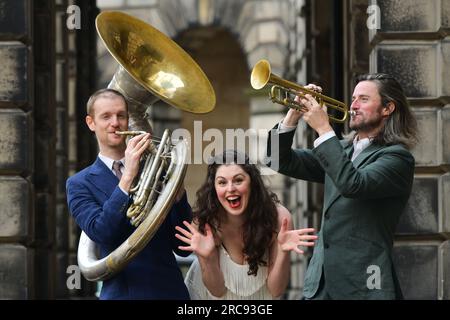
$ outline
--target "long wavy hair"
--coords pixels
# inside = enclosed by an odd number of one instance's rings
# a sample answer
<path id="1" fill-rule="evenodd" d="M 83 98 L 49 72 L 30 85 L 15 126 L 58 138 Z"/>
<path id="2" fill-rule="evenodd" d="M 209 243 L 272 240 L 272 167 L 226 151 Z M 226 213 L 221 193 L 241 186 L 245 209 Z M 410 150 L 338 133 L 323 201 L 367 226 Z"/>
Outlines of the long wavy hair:
<path id="1" fill-rule="evenodd" d="M 193 209 L 193 218 L 198 224 L 200 232 L 204 233 L 206 222 L 210 225 L 215 236 L 224 220 L 224 210 L 218 199 L 215 188 L 215 179 L 218 168 L 222 165 L 238 164 L 250 177 L 250 184 L 251 192 L 248 205 L 245 211 L 245 220 L 243 226 L 243 239 L 244 245 L 243 252 L 249 265 L 248 275 L 257 275 L 258 266 L 267 266 L 268 250 L 274 240 L 274 236 L 277 232 L 278 223 L 276 203 L 279 203 L 277 196 L 266 187 L 261 176 L 260 171 L 255 164 L 251 164 L 247 155 L 233 150 L 227 150 L 222 153 L 210 159 L 208 167 L 206 180 L 196 193 L 197 199 Z"/>
<path id="2" fill-rule="evenodd" d="M 415 117 L 411 110 L 408 102 L 402 87 L 394 77 L 388 74 L 380 73 L 375 73 L 373 74 L 365 74 L 357 77 L 357 83 L 364 81 L 370 81 L 375 82 L 382 100 L 382 105 L 385 106 L 390 102 L 394 103 L 395 108 L 386 121 L 383 127 L 376 136 L 372 142 L 380 145 L 388 145 L 401 144 L 410 149 L 418 142 L 417 133 L 417 122 Z M 356 132 L 352 132 L 345 138 L 351 139 L 355 136 Z"/>

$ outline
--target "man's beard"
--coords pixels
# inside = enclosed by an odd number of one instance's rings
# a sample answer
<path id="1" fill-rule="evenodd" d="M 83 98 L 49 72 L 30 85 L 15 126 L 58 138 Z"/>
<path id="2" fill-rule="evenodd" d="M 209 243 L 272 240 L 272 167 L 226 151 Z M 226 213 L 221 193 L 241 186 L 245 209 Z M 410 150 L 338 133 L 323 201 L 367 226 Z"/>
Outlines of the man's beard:
<path id="1" fill-rule="evenodd" d="M 369 132 L 381 126 L 382 122 L 382 118 L 378 116 L 378 118 L 366 120 L 360 121 L 362 122 L 352 124 L 352 122 L 350 122 L 349 127 L 351 130 L 362 132 Z"/>

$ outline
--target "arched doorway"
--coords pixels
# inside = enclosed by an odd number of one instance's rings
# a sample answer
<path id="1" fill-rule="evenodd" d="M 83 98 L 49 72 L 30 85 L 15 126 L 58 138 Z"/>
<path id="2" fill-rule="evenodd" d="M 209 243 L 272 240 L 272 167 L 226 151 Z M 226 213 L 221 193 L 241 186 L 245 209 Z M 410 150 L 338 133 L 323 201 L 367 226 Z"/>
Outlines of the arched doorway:
<path id="1" fill-rule="evenodd" d="M 209 151 L 204 149 L 213 141 L 203 141 L 205 130 L 214 129 L 212 134 L 221 132 L 223 138 L 223 148 L 225 148 L 225 129 L 248 129 L 250 120 L 249 99 L 245 92 L 245 88 L 249 87 L 249 72 L 246 58 L 236 38 L 226 28 L 212 27 L 201 27 L 193 29 L 189 29 L 179 34 L 175 41 L 183 47 L 201 67 L 210 80 L 216 94 L 216 108 L 208 114 L 194 114 L 182 112 L 180 127 L 189 130 L 191 138 L 191 164 L 189 165 L 185 181 L 185 185 L 191 205 L 195 203 L 195 193 L 206 177 L 206 162 Z M 192 162 L 197 159 L 196 163 Z"/>

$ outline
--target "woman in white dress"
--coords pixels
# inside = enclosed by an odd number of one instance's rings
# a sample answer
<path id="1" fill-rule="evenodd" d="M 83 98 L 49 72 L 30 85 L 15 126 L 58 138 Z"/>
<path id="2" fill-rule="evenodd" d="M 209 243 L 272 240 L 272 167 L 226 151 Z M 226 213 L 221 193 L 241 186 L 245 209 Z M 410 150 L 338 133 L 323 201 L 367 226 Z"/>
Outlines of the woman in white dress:
<path id="1" fill-rule="evenodd" d="M 197 192 L 197 200 L 193 210 L 194 220 L 192 224 L 184 222 L 188 230 L 178 227 L 176 236 L 187 244 L 179 249 L 194 252 L 197 257 L 192 264 L 186 276 L 185 281 L 192 299 L 276 299 L 281 297 L 288 285 L 290 270 L 290 251 L 304 253 L 298 246 L 313 246 L 317 236 L 307 234 L 316 231 L 312 228 L 293 230 L 291 216 L 288 210 L 280 205 L 276 195 L 266 188 L 256 165 L 250 164 L 247 155 L 234 151 L 226 151 L 210 160 L 206 181 Z"/>

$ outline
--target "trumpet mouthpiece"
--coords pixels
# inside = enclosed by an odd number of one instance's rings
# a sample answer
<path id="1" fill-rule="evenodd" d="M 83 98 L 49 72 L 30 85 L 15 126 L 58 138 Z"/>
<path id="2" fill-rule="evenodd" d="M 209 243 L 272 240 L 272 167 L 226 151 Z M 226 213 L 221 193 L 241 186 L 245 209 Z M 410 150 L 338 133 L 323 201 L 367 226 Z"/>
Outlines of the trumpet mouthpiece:
<path id="1" fill-rule="evenodd" d="M 115 134 L 119 135 L 136 136 L 138 135 L 148 133 L 145 131 L 115 131 Z"/>
<path id="2" fill-rule="evenodd" d="M 353 111 L 349 111 L 349 113 L 350 117 L 354 117 L 356 114 L 356 112 L 352 110 Z"/>

